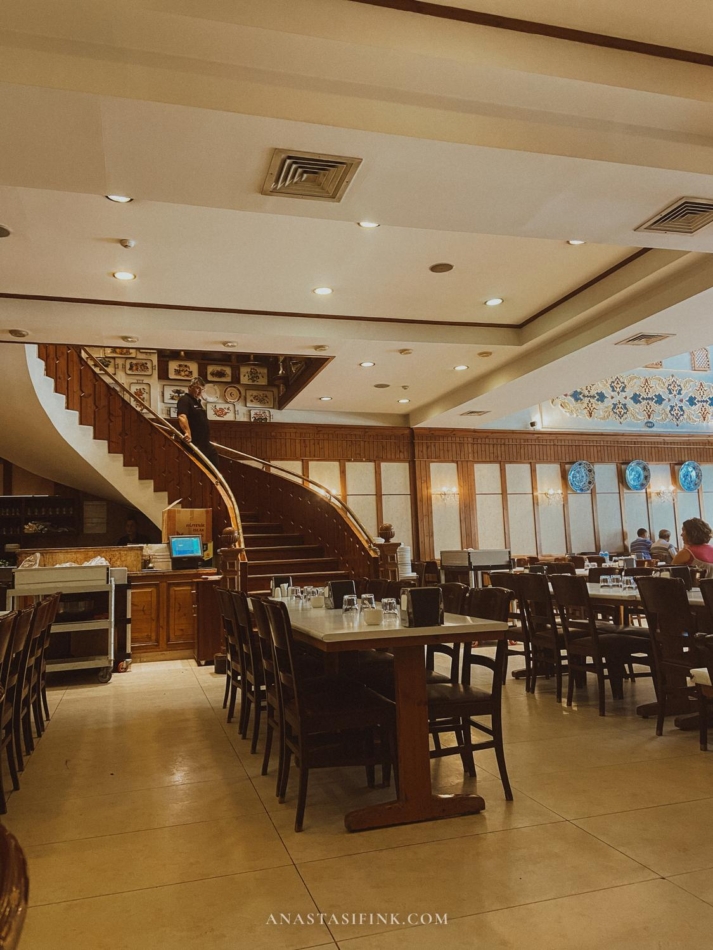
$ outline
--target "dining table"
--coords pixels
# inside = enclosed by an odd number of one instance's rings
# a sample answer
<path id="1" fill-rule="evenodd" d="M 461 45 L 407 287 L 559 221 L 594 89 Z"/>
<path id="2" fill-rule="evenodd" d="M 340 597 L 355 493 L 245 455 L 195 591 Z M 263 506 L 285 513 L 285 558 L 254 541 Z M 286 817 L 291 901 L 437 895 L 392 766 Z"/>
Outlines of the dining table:
<path id="1" fill-rule="evenodd" d="M 508 624 L 476 617 L 446 614 L 443 625 L 407 627 L 398 616 L 375 625 L 368 625 L 362 612 L 351 616 L 338 609 L 314 608 L 287 604 L 294 637 L 329 655 L 369 649 L 387 649 L 394 655 L 394 666 L 398 772 L 398 791 L 395 800 L 363 807 L 345 814 L 345 826 L 350 832 L 479 813 L 486 807 L 482 796 L 475 794 L 434 794 L 431 783 L 430 744 L 424 647 L 429 645 L 503 639 L 507 636 Z"/>

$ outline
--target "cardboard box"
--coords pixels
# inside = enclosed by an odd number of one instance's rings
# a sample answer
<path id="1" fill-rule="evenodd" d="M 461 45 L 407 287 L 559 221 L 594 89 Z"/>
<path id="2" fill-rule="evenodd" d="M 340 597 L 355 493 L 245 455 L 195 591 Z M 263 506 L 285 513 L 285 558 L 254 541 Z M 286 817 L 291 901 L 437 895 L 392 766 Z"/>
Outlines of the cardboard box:
<path id="1" fill-rule="evenodd" d="M 162 543 L 168 543 L 171 536 L 192 535 L 200 535 L 204 546 L 204 560 L 211 560 L 213 555 L 212 509 L 181 508 L 178 501 L 162 511 Z"/>

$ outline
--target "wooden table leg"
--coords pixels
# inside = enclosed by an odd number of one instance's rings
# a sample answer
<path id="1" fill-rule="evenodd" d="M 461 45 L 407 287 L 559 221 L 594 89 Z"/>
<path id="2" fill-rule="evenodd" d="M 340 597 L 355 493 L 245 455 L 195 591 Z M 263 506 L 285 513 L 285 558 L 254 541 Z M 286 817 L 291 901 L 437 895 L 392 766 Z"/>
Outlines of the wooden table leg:
<path id="1" fill-rule="evenodd" d="M 349 832 L 477 813 L 485 808 L 484 800 L 479 795 L 433 795 L 431 787 L 428 720 L 424 652 L 421 646 L 394 647 L 395 693 L 398 741 L 399 795 L 395 801 L 365 807 L 349 813 L 345 816 L 345 826 Z"/>

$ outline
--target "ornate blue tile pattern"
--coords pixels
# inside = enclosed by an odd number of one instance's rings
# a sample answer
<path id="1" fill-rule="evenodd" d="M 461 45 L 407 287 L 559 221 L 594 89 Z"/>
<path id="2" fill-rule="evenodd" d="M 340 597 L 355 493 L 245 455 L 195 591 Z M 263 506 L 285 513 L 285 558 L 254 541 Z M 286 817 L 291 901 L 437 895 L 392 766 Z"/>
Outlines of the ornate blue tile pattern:
<path id="1" fill-rule="evenodd" d="M 551 400 L 551 404 L 570 416 L 602 421 L 629 422 L 649 422 L 672 423 L 676 426 L 706 424 L 713 422 L 713 385 L 705 381 L 675 376 L 626 374 L 583 387 Z"/>

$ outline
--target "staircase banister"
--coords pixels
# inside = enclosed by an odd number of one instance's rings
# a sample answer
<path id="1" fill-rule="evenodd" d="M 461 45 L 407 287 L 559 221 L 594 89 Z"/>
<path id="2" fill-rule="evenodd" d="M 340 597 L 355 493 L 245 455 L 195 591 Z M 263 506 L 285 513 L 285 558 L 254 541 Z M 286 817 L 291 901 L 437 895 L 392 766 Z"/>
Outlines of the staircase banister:
<path id="1" fill-rule="evenodd" d="M 237 547 L 244 552 L 245 544 L 241 518 L 238 505 L 233 493 L 225 478 L 206 456 L 194 444 L 190 452 L 186 447 L 186 443 L 175 428 L 171 425 L 150 406 L 136 399 L 136 396 L 85 347 L 81 346 L 75 348 L 79 355 L 99 377 L 107 376 L 126 401 L 138 412 L 167 437 L 179 446 L 192 463 L 198 465 L 204 472 L 222 497 L 233 529 L 237 532 L 238 538 Z"/>
<path id="2" fill-rule="evenodd" d="M 236 461 L 258 463 L 264 470 L 268 469 L 297 482 L 306 483 L 315 493 L 338 509 L 342 515 L 356 527 L 363 543 L 371 555 L 379 557 L 379 550 L 371 535 L 351 507 L 329 489 L 308 476 L 291 471 L 278 465 L 216 442 L 210 442 L 221 454 L 225 454 L 229 457 L 235 457 Z"/>

